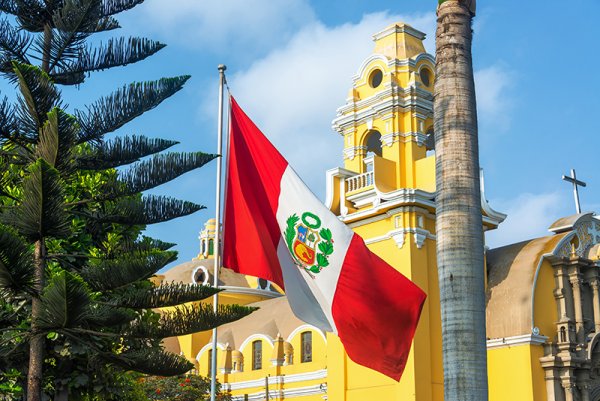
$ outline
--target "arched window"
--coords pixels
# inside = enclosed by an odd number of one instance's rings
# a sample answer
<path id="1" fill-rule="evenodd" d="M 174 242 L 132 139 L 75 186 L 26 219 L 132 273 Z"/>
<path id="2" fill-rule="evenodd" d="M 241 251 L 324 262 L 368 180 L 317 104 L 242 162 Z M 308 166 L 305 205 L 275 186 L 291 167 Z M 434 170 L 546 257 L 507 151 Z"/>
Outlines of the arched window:
<path id="1" fill-rule="evenodd" d="M 210 238 L 208 248 L 208 253 L 209 255 L 213 255 L 214 253 L 214 240 Z"/>
<path id="2" fill-rule="evenodd" d="M 367 135 L 365 142 L 367 156 L 374 154 L 381 157 L 382 156 L 381 133 L 375 130 L 371 130 Z"/>
<path id="3" fill-rule="evenodd" d="M 433 127 L 431 127 L 427 130 L 426 135 L 425 141 L 426 151 L 426 156 L 430 156 L 435 154 L 435 136 Z"/>
<path id="4" fill-rule="evenodd" d="M 301 334 L 301 363 L 308 362 L 312 362 L 312 332 L 308 331 Z"/>
<path id="5" fill-rule="evenodd" d="M 258 370 L 262 368 L 262 342 L 261 340 L 257 340 L 252 343 L 252 370 Z"/>
<path id="6" fill-rule="evenodd" d="M 208 367 L 207 372 L 208 372 L 207 376 L 210 377 L 212 373 L 212 359 L 213 351 L 211 348 L 208 352 Z"/>

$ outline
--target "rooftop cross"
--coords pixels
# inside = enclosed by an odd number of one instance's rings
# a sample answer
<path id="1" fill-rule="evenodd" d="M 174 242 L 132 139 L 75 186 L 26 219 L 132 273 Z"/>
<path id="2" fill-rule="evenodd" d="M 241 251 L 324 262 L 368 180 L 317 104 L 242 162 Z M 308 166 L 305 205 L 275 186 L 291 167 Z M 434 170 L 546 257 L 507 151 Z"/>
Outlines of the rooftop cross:
<path id="1" fill-rule="evenodd" d="M 586 183 L 577 179 L 576 174 L 574 169 L 571 169 L 571 176 L 567 176 L 563 175 L 562 179 L 573 184 L 574 197 L 575 201 L 577 214 L 581 214 L 581 210 L 578 192 L 578 186 L 586 187 Z"/>

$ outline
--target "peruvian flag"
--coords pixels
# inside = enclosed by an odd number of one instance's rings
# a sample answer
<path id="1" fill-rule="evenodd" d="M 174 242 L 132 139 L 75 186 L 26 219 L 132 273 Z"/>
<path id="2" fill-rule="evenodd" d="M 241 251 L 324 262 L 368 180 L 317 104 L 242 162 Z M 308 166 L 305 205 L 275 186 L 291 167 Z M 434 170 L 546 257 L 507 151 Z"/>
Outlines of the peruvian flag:
<path id="1" fill-rule="evenodd" d="M 234 99 L 230 97 L 230 145 L 224 227 L 224 241 L 223 264 L 237 272 L 270 280 L 284 289 L 292 309 L 298 318 L 323 330 L 333 332 L 339 336 L 349 357 L 355 362 L 378 371 L 398 381 L 406 364 L 411 344 L 426 295 L 422 290 L 368 249 L 361 238 L 344 224 L 314 196 L 282 156 L 241 109 Z"/>

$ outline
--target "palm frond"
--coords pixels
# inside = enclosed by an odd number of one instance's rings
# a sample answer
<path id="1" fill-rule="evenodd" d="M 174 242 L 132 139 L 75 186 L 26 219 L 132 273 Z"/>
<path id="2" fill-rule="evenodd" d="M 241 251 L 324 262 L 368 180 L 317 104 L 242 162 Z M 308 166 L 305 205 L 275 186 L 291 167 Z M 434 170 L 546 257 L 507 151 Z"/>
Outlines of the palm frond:
<path id="1" fill-rule="evenodd" d="M 133 193 L 141 192 L 151 188 L 154 188 L 162 184 L 170 181 L 186 173 L 202 166 L 217 157 L 217 155 L 207 154 L 201 152 L 185 153 L 173 153 L 169 153 L 156 155 L 149 159 L 141 161 L 133 165 L 127 170 L 120 172 L 120 180 L 125 183 L 128 189 Z"/>
<path id="2" fill-rule="evenodd" d="M 125 225 L 148 225 L 171 220 L 180 217 L 195 213 L 195 212 L 206 207 L 190 202 L 164 196 L 147 195 L 140 199 L 137 197 L 129 197 L 116 200 L 112 205 L 111 210 L 98 220 L 102 222 L 108 222 Z"/>
<path id="3" fill-rule="evenodd" d="M 123 11 L 129 10 L 142 3 L 145 0 L 104 0 L 103 5 L 102 12 L 104 16 L 114 15 Z"/>
<path id="4" fill-rule="evenodd" d="M 234 321 L 238 320 L 250 314 L 259 308 L 236 305 L 220 305 L 216 314 L 211 304 L 198 303 L 196 304 L 179 306 L 161 313 L 161 317 L 158 326 L 154 324 L 147 324 L 139 319 L 133 323 L 131 329 L 131 335 L 135 337 L 152 338 L 164 338 L 184 335 L 207 330 Z"/>
<path id="5" fill-rule="evenodd" d="M 37 139 L 37 135 L 43 125 L 48 113 L 55 107 L 60 107 L 60 93 L 53 84 L 49 76 L 40 69 L 36 67 L 16 62 L 12 63 L 20 91 L 18 100 L 19 106 L 17 111 L 21 121 L 24 134 L 30 138 Z"/>
<path id="6" fill-rule="evenodd" d="M 176 253 L 172 251 L 165 251 L 163 252 L 154 252 L 146 254 L 131 255 L 116 259 L 101 260 L 87 266 L 81 272 L 82 277 L 89 283 L 91 287 L 97 290 L 110 290 L 120 288 L 139 280 L 143 280 L 148 278 L 165 266 L 176 259 Z"/>
<path id="7" fill-rule="evenodd" d="M 106 69 L 118 66 L 123 66 L 140 61 L 148 57 L 162 49 L 165 45 L 161 43 L 143 38 L 133 38 L 123 38 L 109 39 L 106 44 L 100 44 L 95 46 L 82 49 L 74 62 L 68 64 L 64 64 L 61 68 L 56 69 L 51 75 L 55 81 L 63 83 L 70 82 L 74 84 L 82 83 L 87 73 Z"/>
<path id="8" fill-rule="evenodd" d="M 90 300 L 88 291 L 84 283 L 81 279 L 66 271 L 61 271 L 52 276 L 41 297 L 42 311 L 38 321 L 39 327 L 45 330 L 52 330 L 77 327 L 85 320 L 89 313 Z"/>
<path id="9" fill-rule="evenodd" d="M 156 107 L 163 101 L 179 91 L 190 77 L 185 76 L 170 78 L 165 78 L 155 81 L 131 84 L 120 89 L 108 96 L 104 97 L 87 107 L 87 111 L 76 110 L 76 115 L 80 122 L 83 131 L 79 143 L 99 140 L 105 134 L 114 131 L 144 113 Z"/>
<path id="10" fill-rule="evenodd" d="M 92 151 L 78 157 L 77 162 L 79 168 L 89 170 L 103 170 L 129 164 L 139 160 L 139 159 L 162 151 L 179 143 L 179 142 L 171 140 L 148 138 L 144 136 L 137 136 L 132 136 L 118 137 L 109 141 L 103 142 L 93 147 Z M 0 123 L 2 122 L 0 113 Z"/>
<path id="11" fill-rule="evenodd" d="M 7 291 L 12 294 L 26 293 L 27 294 L 34 294 L 33 259 L 32 251 L 14 231 L 14 230 L 6 226 L 0 226 L 0 293 Z"/>
<path id="12" fill-rule="evenodd" d="M 56 169 L 52 168 L 44 159 L 40 159 L 30 166 L 27 176 L 24 181 L 23 190 L 23 199 L 19 205 L 0 215 L 7 225 L 15 227 L 19 233 L 28 239 L 34 241 L 47 236 L 60 238 L 68 235 L 70 226 L 70 220 L 64 209 L 64 203 L 63 184 Z"/>
<path id="13" fill-rule="evenodd" d="M 105 354 L 101 356 L 108 361 L 129 370 L 133 370 L 150 375 L 165 376 L 171 376 L 183 374 L 194 368 L 193 364 L 184 357 L 167 351 L 152 348 L 140 350 L 132 350 L 117 354 Z"/>
<path id="14" fill-rule="evenodd" d="M 199 301 L 207 298 L 221 291 L 222 290 L 209 286 L 204 285 L 179 283 L 171 282 L 173 283 L 162 284 L 153 288 L 128 288 L 115 295 L 111 302 L 116 306 L 138 309 L 144 309 L 161 308 L 179 305 L 186 303 Z"/>
<path id="15" fill-rule="evenodd" d="M 62 110 L 55 108 L 48 114 L 48 118 L 41 131 L 38 145 L 36 148 L 35 156 L 44 159 L 49 164 L 61 172 L 69 170 L 72 160 L 72 155 L 73 147 L 77 138 L 78 128 L 75 118 L 67 114 Z"/>

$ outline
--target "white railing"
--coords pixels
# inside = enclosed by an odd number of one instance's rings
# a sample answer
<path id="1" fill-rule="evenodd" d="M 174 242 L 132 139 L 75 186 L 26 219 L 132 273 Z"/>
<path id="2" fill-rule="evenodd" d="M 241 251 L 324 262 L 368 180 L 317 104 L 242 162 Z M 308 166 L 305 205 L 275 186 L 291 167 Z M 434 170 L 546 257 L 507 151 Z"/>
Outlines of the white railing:
<path id="1" fill-rule="evenodd" d="M 374 177 L 373 170 L 353 177 L 346 178 L 346 187 L 347 192 L 349 192 L 361 189 L 370 186 L 374 184 Z"/>

